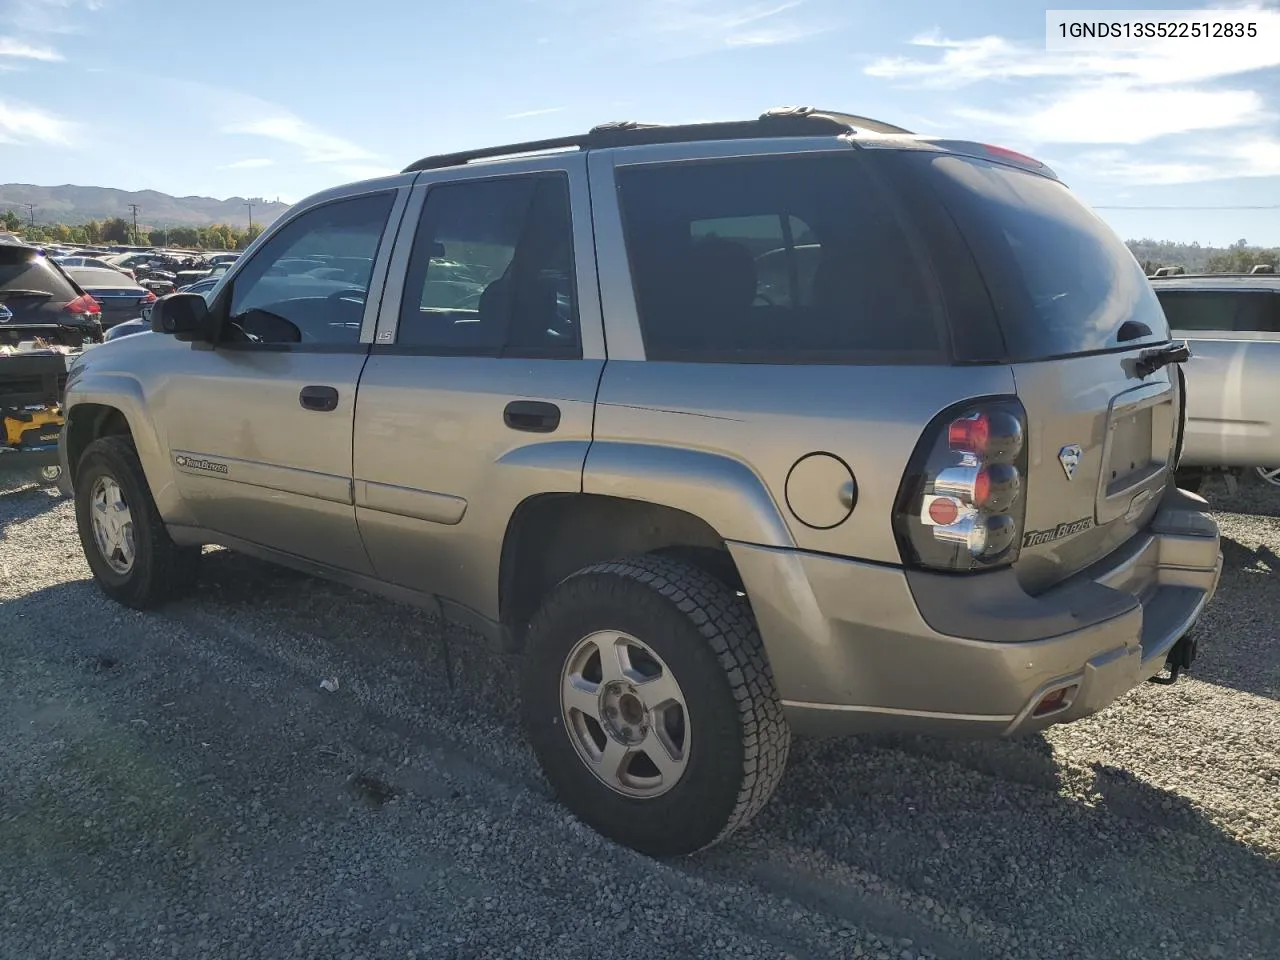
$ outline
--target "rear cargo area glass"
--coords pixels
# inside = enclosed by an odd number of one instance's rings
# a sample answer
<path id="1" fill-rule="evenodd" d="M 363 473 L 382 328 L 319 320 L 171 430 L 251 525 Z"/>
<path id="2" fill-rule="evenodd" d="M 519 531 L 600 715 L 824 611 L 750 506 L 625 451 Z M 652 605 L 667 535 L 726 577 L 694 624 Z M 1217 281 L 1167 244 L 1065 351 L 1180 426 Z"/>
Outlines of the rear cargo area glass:
<path id="1" fill-rule="evenodd" d="M 994 303 L 1009 362 L 1029 361 L 1133 347 L 1168 340 L 1168 325 L 1151 285 L 1135 258 L 1107 224 L 1058 181 L 999 163 L 952 154 L 903 153 L 900 160 L 912 170 L 913 186 L 931 191 L 945 206 L 966 239 Z"/>
<path id="2" fill-rule="evenodd" d="M 839 153 L 642 165 L 620 169 L 618 178 L 627 248 L 647 356 L 651 360 L 746 363 L 946 363 L 944 328 L 930 291 L 929 278 L 893 209 L 852 151 Z"/>
<path id="3" fill-rule="evenodd" d="M 6 250 L 0 245 L 0 302 L 8 292 L 27 291 L 49 294 L 52 299 L 59 301 L 69 301 L 78 295 L 65 280 L 40 257 L 25 250 Z"/>

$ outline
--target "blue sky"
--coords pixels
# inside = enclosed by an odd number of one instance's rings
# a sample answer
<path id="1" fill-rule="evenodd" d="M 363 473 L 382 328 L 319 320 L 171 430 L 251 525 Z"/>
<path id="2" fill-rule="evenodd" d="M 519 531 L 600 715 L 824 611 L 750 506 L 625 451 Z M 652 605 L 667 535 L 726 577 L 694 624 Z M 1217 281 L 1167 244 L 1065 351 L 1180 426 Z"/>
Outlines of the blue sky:
<path id="1" fill-rule="evenodd" d="M 673 122 L 753 116 L 771 105 L 808 104 L 874 116 L 922 132 L 979 139 L 1030 153 L 1050 164 L 1125 237 L 1280 244 L 1280 211 L 1220 208 L 1280 205 L 1280 0 L 1245 0 L 1224 6 L 1249 8 L 1273 41 L 1211 47 L 1193 40 L 1166 41 L 1145 51 L 1045 52 L 1045 8 L 1020 0 L 899 0 L 886 4 L 841 0 L 476 0 L 448 4 L 423 0 L 253 0 L 0 0 L 0 182 L 74 183 L 214 196 L 262 196 L 292 201 L 335 183 L 398 169 L 423 154 L 580 131 L 604 120 L 633 119 Z M 1128 1 L 1126 8 L 1199 6 Z"/>

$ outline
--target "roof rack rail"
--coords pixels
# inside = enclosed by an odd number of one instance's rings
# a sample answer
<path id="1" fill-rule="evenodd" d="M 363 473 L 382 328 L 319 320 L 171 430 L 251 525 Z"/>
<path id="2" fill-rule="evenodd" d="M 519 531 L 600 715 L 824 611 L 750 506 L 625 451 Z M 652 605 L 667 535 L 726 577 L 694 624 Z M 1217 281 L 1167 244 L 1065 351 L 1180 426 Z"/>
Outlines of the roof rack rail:
<path id="1" fill-rule="evenodd" d="M 911 131 L 873 119 L 835 111 L 820 110 L 810 107 L 783 107 L 766 111 L 754 120 L 667 125 L 632 121 L 618 121 L 599 124 L 584 134 L 517 143 L 425 157 L 404 168 L 403 174 L 464 165 L 475 161 L 554 151 L 583 150 L 649 144 L 690 142 L 708 140 L 741 140 L 783 136 L 830 136 L 863 131 L 872 133 L 910 135 Z"/>

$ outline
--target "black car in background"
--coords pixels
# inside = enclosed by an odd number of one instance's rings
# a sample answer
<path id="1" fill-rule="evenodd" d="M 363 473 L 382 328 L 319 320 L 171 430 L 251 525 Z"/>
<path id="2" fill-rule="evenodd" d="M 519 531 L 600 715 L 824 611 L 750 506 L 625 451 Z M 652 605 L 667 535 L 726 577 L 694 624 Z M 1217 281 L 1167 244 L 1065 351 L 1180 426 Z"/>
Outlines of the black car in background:
<path id="1" fill-rule="evenodd" d="M 7 319 L 0 318 L 0 329 L 7 323 L 14 325 L 48 325 L 64 328 L 72 340 L 99 342 L 103 339 L 100 304 L 68 275 L 66 271 L 39 248 L 26 245 L 0 244 L 0 303 L 10 315 Z"/>
<path id="2" fill-rule="evenodd" d="M 82 267 L 65 267 L 67 274 L 100 305 L 102 327 L 106 330 L 122 322 L 141 317 L 143 307 L 155 302 L 158 295 L 118 271 L 108 268 Z"/>

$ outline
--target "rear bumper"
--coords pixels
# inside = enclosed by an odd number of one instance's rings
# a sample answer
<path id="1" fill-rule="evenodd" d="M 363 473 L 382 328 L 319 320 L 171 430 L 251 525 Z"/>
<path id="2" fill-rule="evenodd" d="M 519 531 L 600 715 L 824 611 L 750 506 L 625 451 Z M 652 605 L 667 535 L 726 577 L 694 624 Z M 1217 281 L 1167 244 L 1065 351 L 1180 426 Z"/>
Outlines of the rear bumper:
<path id="1" fill-rule="evenodd" d="M 901 569 L 799 552 L 730 544 L 759 624 L 789 721 L 798 734 L 837 735 L 879 730 L 970 736 L 1016 736 L 1095 713 L 1161 670 L 1171 649 L 1194 626 L 1216 589 L 1222 566 L 1217 526 L 1201 498 L 1171 489 L 1150 527 L 1101 564 L 1033 598 L 1021 590 L 1011 572 L 971 578 L 908 574 Z M 1042 699 L 1060 688 L 1069 691 L 1058 707 L 1037 716 Z"/>

